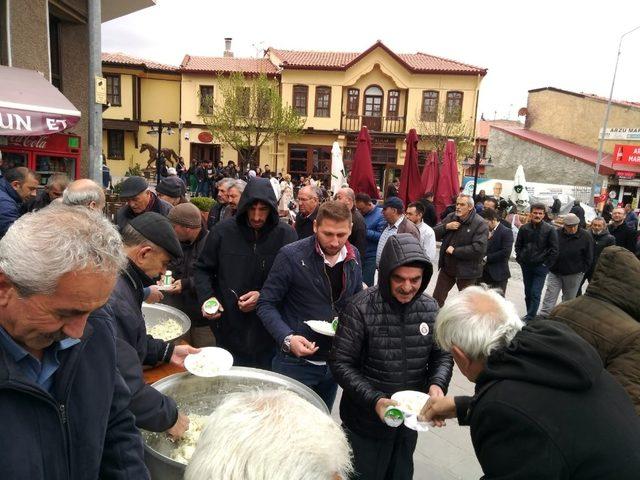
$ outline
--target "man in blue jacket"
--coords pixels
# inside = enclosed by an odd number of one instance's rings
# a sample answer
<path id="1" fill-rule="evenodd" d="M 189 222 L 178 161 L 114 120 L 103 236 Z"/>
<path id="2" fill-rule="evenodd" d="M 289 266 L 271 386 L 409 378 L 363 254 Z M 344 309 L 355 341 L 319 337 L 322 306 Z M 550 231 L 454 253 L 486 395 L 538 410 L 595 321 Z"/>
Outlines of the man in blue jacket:
<path id="1" fill-rule="evenodd" d="M 0 242 L 0 423 L 4 430 L 0 438 L 0 478 L 40 480 L 150 479 L 143 461 L 142 439 L 134 424 L 134 417 L 128 409 L 130 394 L 117 368 L 115 333 L 106 311 L 100 308 L 107 300 L 116 280 L 117 273 L 125 264 L 121 241 L 115 228 L 102 216 L 85 208 L 56 205 L 20 218 Z"/>
<path id="2" fill-rule="evenodd" d="M 514 241 L 513 231 L 500 223 L 500 218 L 496 210 L 492 208 L 485 208 L 480 215 L 485 221 L 488 227 L 489 231 L 488 241 L 481 282 L 486 284 L 491 288 L 498 289 L 503 297 L 505 295 L 507 284 L 510 277 L 509 260 L 512 252 Z"/>
<path id="3" fill-rule="evenodd" d="M 2 238 L 10 227 L 22 214 L 22 203 L 36 196 L 38 183 L 38 179 L 35 173 L 25 167 L 16 167 L 5 172 L 4 177 L 0 178 L 0 238 Z"/>
<path id="4" fill-rule="evenodd" d="M 314 235 L 285 246 L 279 252 L 261 292 L 258 304 L 258 314 L 267 330 L 275 340 L 278 351 L 272 363 L 273 371 L 289 376 L 312 388 L 331 409 L 337 390 L 337 386 L 326 363 L 332 343 L 332 337 L 314 332 L 304 321 L 311 320 L 322 320 L 330 322 L 342 311 L 348 299 L 354 294 L 362 290 L 362 274 L 358 252 L 348 241 L 352 226 L 351 213 L 346 205 L 331 200 L 321 205 L 314 223 Z"/>
<path id="5" fill-rule="evenodd" d="M 376 267 L 376 256 L 378 244 L 381 234 L 387 226 L 387 221 L 383 218 L 382 209 L 376 206 L 368 194 L 359 192 L 356 196 L 356 207 L 364 217 L 366 228 L 366 236 L 367 244 L 365 256 L 362 260 L 363 280 L 368 286 L 374 285 L 374 279 Z"/>

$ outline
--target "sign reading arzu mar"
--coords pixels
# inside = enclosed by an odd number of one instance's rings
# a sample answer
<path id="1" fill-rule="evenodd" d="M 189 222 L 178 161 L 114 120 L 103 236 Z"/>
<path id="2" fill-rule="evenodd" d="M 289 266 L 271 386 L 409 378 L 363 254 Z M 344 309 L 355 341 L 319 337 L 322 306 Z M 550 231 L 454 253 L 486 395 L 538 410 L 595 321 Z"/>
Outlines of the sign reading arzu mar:
<path id="1" fill-rule="evenodd" d="M 640 139 L 640 127 L 634 128 L 618 127 L 620 128 L 606 128 L 604 138 L 606 140 L 631 140 Z M 599 134 L 599 139 L 602 135 L 602 129 L 600 129 Z"/>
<path id="2" fill-rule="evenodd" d="M 626 145 L 616 144 L 614 150 L 613 159 L 613 163 L 616 164 L 635 165 L 640 166 L 640 145 Z"/>

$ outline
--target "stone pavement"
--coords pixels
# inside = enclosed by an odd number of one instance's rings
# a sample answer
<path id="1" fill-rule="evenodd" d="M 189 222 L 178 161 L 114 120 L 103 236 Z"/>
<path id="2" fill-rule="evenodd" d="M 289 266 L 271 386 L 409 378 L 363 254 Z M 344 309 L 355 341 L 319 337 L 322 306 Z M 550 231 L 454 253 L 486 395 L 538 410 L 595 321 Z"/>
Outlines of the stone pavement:
<path id="1" fill-rule="evenodd" d="M 483 474 L 479 464 L 476 459 L 470 437 L 469 428 L 459 426 L 456 420 L 449 420 L 444 428 L 432 428 L 427 432 L 419 433 L 418 442 L 414 457 L 415 471 L 414 480 L 452 480 L 456 479 L 469 480 L 479 479 Z M 507 299 L 515 304 L 519 314 L 523 317 L 526 312 L 524 300 L 524 291 L 520 267 L 512 260 L 510 266 L 512 277 L 509 281 L 507 288 Z M 455 366 L 448 393 L 452 395 L 473 395 L 474 385 L 465 378 Z M 332 413 L 333 417 L 340 423 L 338 409 L 341 391 L 339 391 Z M 426 292 L 432 294 L 434 289 L 437 276 L 437 272 L 433 276 Z M 455 286 L 448 295 L 455 296 L 458 292 Z"/>

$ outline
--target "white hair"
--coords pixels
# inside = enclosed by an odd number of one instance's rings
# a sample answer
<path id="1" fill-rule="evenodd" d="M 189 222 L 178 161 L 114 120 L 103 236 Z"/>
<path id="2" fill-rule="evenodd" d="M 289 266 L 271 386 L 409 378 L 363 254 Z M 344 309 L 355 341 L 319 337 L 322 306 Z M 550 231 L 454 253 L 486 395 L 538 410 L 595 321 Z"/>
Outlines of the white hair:
<path id="1" fill-rule="evenodd" d="M 475 204 L 473 197 L 471 195 L 461 194 L 457 196 L 459 197 L 457 198 L 465 198 L 467 201 L 468 206 L 473 208 Z"/>
<path id="2" fill-rule="evenodd" d="M 232 184 L 227 188 L 229 189 L 234 188 L 238 190 L 240 194 L 242 194 L 247 184 L 248 183 L 242 180 L 234 180 Z"/>
<path id="3" fill-rule="evenodd" d="M 220 187 L 225 186 L 227 189 L 231 187 L 235 181 L 235 180 L 231 178 L 225 177 L 217 182 L 217 187 Z"/>
<path id="4" fill-rule="evenodd" d="M 93 201 L 100 211 L 105 205 L 105 199 L 102 187 L 93 181 L 87 179 L 83 179 L 72 183 L 63 191 L 63 204 L 70 206 L 83 206 L 88 207 Z"/>
<path id="5" fill-rule="evenodd" d="M 456 296 L 450 297 L 437 315 L 435 325 L 435 340 L 444 351 L 451 351 L 452 347 L 456 346 L 466 353 L 473 360 L 482 360 L 487 358 L 493 350 L 503 347 L 509 344 L 524 325 L 512 303 L 506 300 L 496 291 L 480 286 L 473 286 L 465 289 Z"/>
<path id="6" fill-rule="evenodd" d="M 248 392 L 229 395 L 211 415 L 201 435 L 194 453 L 186 470 L 184 480 L 266 480 L 277 479 L 332 480 L 336 474 L 346 479 L 352 471 L 351 450 L 344 432 L 330 417 L 296 394 L 285 390 Z"/>
<path id="7" fill-rule="evenodd" d="M 61 204 L 52 204 L 48 208 L 24 215 L 11 226 L 0 242 L 0 271 L 6 275 L 21 296 L 26 297 L 37 294 L 52 294 L 56 289 L 60 277 L 67 273 L 94 267 L 101 272 L 115 274 L 126 266 L 126 258 L 123 253 L 122 242 L 116 228 L 101 214 L 83 207 L 72 207 Z"/>

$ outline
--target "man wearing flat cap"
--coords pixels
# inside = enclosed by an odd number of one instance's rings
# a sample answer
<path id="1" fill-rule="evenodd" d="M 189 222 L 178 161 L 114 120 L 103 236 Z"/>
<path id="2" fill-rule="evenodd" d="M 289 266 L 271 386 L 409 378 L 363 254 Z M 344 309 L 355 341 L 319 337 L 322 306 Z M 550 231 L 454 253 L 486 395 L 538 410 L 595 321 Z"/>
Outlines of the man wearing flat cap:
<path id="1" fill-rule="evenodd" d="M 562 302 L 575 298 L 583 277 L 592 264 L 594 247 L 592 238 L 588 232 L 579 226 L 580 220 L 577 215 L 570 213 L 564 217 L 564 223 L 562 229 L 558 231 L 558 240 L 559 252 L 554 264 L 550 268 L 550 272 L 547 278 L 547 288 L 541 308 L 537 315 L 546 317 L 555 306 L 559 295 L 562 290 Z"/>
<path id="2" fill-rule="evenodd" d="M 157 432 L 165 431 L 174 438 L 180 437 L 188 428 L 188 418 L 178 411 L 174 401 L 146 384 L 142 380 L 142 366 L 155 366 L 160 363 L 171 363 L 181 367 L 187 354 L 199 351 L 188 345 L 177 345 L 154 338 L 147 334 L 141 307 L 145 296 L 144 289 L 154 284 L 156 278 L 165 272 L 170 261 L 180 258 L 182 254 L 180 243 L 169 220 L 156 212 L 146 212 L 132 219 L 124 228 L 121 233 L 128 264 L 125 270 L 120 274 L 115 287 L 109 299 L 108 305 L 112 310 L 117 330 L 118 366 L 132 393 L 130 409 L 136 417 L 136 425 L 140 428 Z"/>
<path id="3" fill-rule="evenodd" d="M 167 291 L 162 303 L 175 307 L 188 315 L 191 321 L 191 328 L 189 334 L 189 341 L 192 346 L 199 347 L 212 346 L 216 343 L 211 328 L 211 321 L 204 318 L 198 301 L 195 283 L 194 265 L 206 242 L 208 231 L 203 225 L 200 211 L 193 203 L 183 203 L 172 208 L 167 218 L 172 224 L 182 249 L 182 258 L 172 260 L 169 265 L 174 281 L 172 289 Z"/>
<path id="4" fill-rule="evenodd" d="M 116 221 L 118 228 L 122 232 L 125 226 L 133 219 L 146 212 L 155 212 L 160 214 L 166 216 L 172 208 L 171 204 L 159 198 L 157 194 L 149 190 L 148 184 L 145 178 L 138 176 L 131 176 L 122 182 L 120 196 L 127 204 L 118 211 Z"/>
<path id="5" fill-rule="evenodd" d="M 174 206 L 188 201 L 185 198 L 186 190 L 186 186 L 180 178 L 176 176 L 168 176 L 170 177 L 163 178 L 156 187 L 156 191 L 158 198 Z"/>

